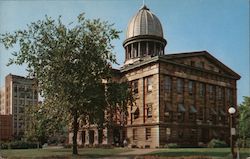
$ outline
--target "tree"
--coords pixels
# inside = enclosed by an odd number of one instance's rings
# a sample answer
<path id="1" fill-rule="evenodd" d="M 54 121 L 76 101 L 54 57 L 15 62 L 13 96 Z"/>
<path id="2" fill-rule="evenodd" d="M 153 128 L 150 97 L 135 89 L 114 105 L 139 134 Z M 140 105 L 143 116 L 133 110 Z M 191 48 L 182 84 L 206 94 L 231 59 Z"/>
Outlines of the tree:
<path id="1" fill-rule="evenodd" d="M 66 138 L 67 128 L 67 117 L 68 115 L 62 110 L 57 108 L 57 106 L 55 109 L 55 104 L 51 104 L 47 99 L 44 103 L 40 103 L 37 105 L 33 106 L 29 106 L 25 108 L 25 112 L 26 116 L 25 116 L 27 124 L 26 125 L 25 133 L 25 137 L 28 141 L 35 142 L 39 142 L 40 145 L 42 145 L 47 142 L 48 142 L 48 139 L 56 138 L 62 142 L 62 138 Z M 59 105 L 59 103 L 56 104 Z"/>
<path id="2" fill-rule="evenodd" d="M 63 24 L 60 16 L 57 21 L 47 16 L 42 20 L 31 23 L 26 30 L 19 30 L 13 33 L 8 33 L 2 34 L 0 40 L 4 45 L 6 49 L 11 48 L 16 44 L 19 44 L 19 51 L 13 52 L 14 58 L 10 59 L 10 64 L 16 64 L 20 65 L 26 63 L 28 67 L 29 75 L 34 77 L 38 80 L 38 84 L 43 96 L 46 100 L 60 101 L 61 105 L 56 105 L 58 109 L 63 109 L 64 111 L 69 113 L 72 123 L 73 139 L 73 154 L 78 154 L 77 147 L 77 134 L 79 126 L 79 116 L 92 114 L 94 118 L 98 118 L 97 112 L 104 110 L 105 104 L 104 88 L 102 83 L 102 79 L 108 79 L 110 76 L 111 64 L 116 62 L 113 52 L 114 47 L 110 42 L 118 37 L 119 31 L 113 28 L 113 25 L 107 22 L 103 22 L 99 19 L 89 20 L 90 19 L 85 19 L 84 14 L 80 14 L 77 19 L 77 23 L 71 23 L 67 25 Z"/>
<path id="3" fill-rule="evenodd" d="M 123 128 L 126 123 L 127 115 L 128 115 L 127 110 L 127 106 L 129 105 L 133 105 L 134 101 L 134 99 L 131 91 L 129 87 L 129 83 L 126 81 L 120 83 L 112 81 L 110 82 L 108 82 L 106 86 L 106 92 L 107 108 L 105 109 L 106 111 L 106 125 L 110 132 L 109 131 L 109 136 L 114 136 L 113 131 L 115 127 L 119 125 L 120 129 L 120 131 L 122 131 L 121 129 Z M 113 138 L 111 138 L 111 141 L 108 142 L 112 143 L 113 142 Z M 119 121 L 113 119 L 117 119 L 118 117 Z"/>
<path id="4" fill-rule="evenodd" d="M 249 139 L 250 141 L 250 123 L 249 125 L 250 121 L 250 97 L 245 96 L 243 101 L 241 105 L 240 103 L 239 110 L 239 136 L 242 142 L 242 146 L 245 147 L 247 142 L 247 140 L 250 144 Z"/>

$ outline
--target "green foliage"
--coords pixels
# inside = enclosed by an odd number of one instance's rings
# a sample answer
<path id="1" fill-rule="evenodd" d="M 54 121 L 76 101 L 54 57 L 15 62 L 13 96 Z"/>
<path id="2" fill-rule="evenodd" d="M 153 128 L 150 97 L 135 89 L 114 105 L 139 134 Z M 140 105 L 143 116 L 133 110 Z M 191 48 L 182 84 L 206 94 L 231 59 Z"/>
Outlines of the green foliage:
<path id="1" fill-rule="evenodd" d="M 164 148 L 179 148 L 180 146 L 176 143 L 169 143 L 165 145 L 164 144 Z"/>
<path id="2" fill-rule="evenodd" d="M 242 104 L 240 104 L 239 109 L 239 140 L 242 147 L 245 147 L 250 146 L 250 144 L 249 145 L 246 143 L 250 143 L 250 113 L 250 97 L 246 97 L 246 95 Z"/>
<path id="3" fill-rule="evenodd" d="M 102 83 L 102 79 L 109 79 L 111 76 L 111 63 L 116 63 L 115 56 L 112 51 L 114 47 L 111 43 L 111 41 L 118 38 L 119 31 L 113 28 L 113 25 L 105 21 L 103 22 L 99 19 L 90 20 L 85 18 L 84 14 L 80 14 L 77 19 L 76 23 L 73 22 L 67 25 L 63 24 L 60 16 L 56 21 L 46 15 L 45 20 L 39 20 L 30 24 L 26 30 L 19 30 L 13 33 L 6 33 L 1 35 L 0 40 L 4 45 L 6 49 L 12 48 L 15 44 L 19 44 L 19 51 L 13 52 L 14 58 L 10 59 L 9 64 L 19 64 L 17 65 L 27 64 L 29 75 L 37 79 L 39 88 L 42 95 L 49 102 L 51 107 L 53 107 L 55 111 L 63 114 L 65 119 L 69 118 L 72 124 L 73 138 L 73 153 L 77 155 L 77 148 L 76 137 L 79 126 L 79 118 L 93 118 L 95 122 L 100 121 L 103 116 L 102 114 L 105 108 L 105 95 L 104 87 Z M 57 118 L 59 114 L 50 116 Z M 65 116 L 68 112 L 69 116 Z M 40 131 L 38 134 L 44 133 Z"/>
<path id="4" fill-rule="evenodd" d="M 216 139 L 212 139 L 208 144 L 208 146 L 206 147 L 211 148 L 220 148 L 227 147 L 228 146 L 225 141 L 221 141 Z"/>
<path id="5" fill-rule="evenodd" d="M 62 114 L 64 112 L 60 111 L 59 113 L 59 109 L 54 109 L 53 104 L 51 107 L 49 102 L 45 100 L 45 103 L 35 106 L 30 107 L 26 107 L 25 114 L 26 112 L 26 120 L 29 124 L 26 125 L 26 127 L 25 136 L 28 141 L 35 142 L 40 141 L 38 142 L 42 145 L 47 142 L 48 142 L 48 139 L 55 137 L 59 139 L 60 137 L 64 136 L 66 137 L 67 130 L 66 129 L 67 120 L 63 119 L 66 117 Z"/>
<path id="6" fill-rule="evenodd" d="M 1 149 L 8 149 L 9 147 L 9 143 L 1 143 L 0 148 Z"/>
<path id="7" fill-rule="evenodd" d="M 5 143 L 1 143 L 1 147 L 0 148 L 3 149 L 28 149 L 37 148 L 38 144 L 37 146 L 37 143 L 28 142 L 22 141 L 12 141 L 14 142 Z M 39 145 L 40 147 L 42 146 L 40 145 Z"/>

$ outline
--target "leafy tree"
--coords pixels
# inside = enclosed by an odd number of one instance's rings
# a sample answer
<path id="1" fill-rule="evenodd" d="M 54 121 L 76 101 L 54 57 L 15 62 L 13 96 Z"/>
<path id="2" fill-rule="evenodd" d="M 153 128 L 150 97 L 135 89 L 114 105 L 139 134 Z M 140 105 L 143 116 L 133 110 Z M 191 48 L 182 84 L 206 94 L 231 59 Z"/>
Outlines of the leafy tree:
<path id="1" fill-rule="evenodd" d="M 36 22 L 31 23 L 26 30 L 19 30 L 13 33 L 8 33 L 2 34 L 0 40 L 5 45 L 6 49 L 11 48 L 16 44 L 19 44 L 19 51 L 13 52 L 14 58 L 10 59 L 10 64 L 16 64 L 20 65 L 26 63 L 28 67 L 29 75 L 37 78 L 39 86 L 43 96 L 47 100 L 56 101 L 60 101 L 61 105 L 56 104 L 56 108 L 61 109 L 68 113 L 69 113 L 72 125 L 73 137 L 73 154 L 78 154 L 77 147 L 77 134 L 79 126 L 78 117 L 91 114 L 96 119 L 99 117 L 97 112 L 104 110 L 106 104 L 105 103 L 104 88 L 101 80 L 110 78 L 110 64 L 116 62 L 113 52 L 114 47 L 111 43 L 112 40 L 118 38 L 119 31 L 113 28 L 113 26 L 107 22 L 103 22 L 99 19 L 89 20 L 90 19 L 85 19 L 84 14 L 80 14 L 77 19 L 77 23 L 71 23 L 67 25 L 63 24 L 60 17 L 56 20 L 46 16 L 44 20 L 40 20 Z"/>
<path id="2" fill-rule="evenodd" d="M 106 94 L 107 106 L 105 115 L 106 119 L 106 125 L 109 130 L 109 136 L 114 136 L 113 131 L 114 127 L 118 125 L 117 124 L 122 128 L 126 123 L 127 115 L 127 106 L 129 105 L 133 105 L 134 101 L 134 99 L 130 89 L 127 81 L 119 83 L 114 81 L 107 83 L 106 87 L 107 89 Z M 113 138 L 109 138 L 112 140 L 108 142 L 112 143 L 113 142 Z M 116 121 L 117 117 L 119 120 L 120 121 Z"/>
<path id="3" fill-rule="evenodd" d="M 242 141 L 242 146 L 245 147 L 247 142 L 247 140 L 250 144 L 249 140 L 250 142 L 250 97 L 245 96 L 244 99 L 243 103 L 241 105 L 240 103 L 239 110 L 239 136 Z"/>
<path id="4" fill-rule="evenodd" d="M 63 111 L 61 109 L 55 108 L 56 104 L 51 104 L 48 100 L 43 103 L 38 104 L 40 105 L 30 106 L 26 107 L 25 111 L 26 115 L 25 117 L 27 122 L 26 127 L 25 136 L 28 141 L 37 142 L 39 142 L 41 145 L 49 141 L 47 140 L 53 138 L 58 138 L 62 143 L 62 138 L 66 138 L 67 128 L 67 114 Z M 58 106 L 60 104 L 58 103 L 57 103 Z"/>

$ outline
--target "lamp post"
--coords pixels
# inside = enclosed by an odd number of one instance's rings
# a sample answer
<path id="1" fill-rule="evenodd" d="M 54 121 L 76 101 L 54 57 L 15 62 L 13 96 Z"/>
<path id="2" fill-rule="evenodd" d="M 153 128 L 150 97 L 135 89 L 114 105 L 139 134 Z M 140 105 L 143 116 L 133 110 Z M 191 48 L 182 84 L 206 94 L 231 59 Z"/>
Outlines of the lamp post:
<path id="1" fill-rule="evenodd" d="M 230 115 L 230 142 L 231 150 L 232 158 L 235 159 L 236 159 L 234 151 L 234 146 L 233 135 L 237 135 L 236 134 L 235 128 L 233 128 L 233 115 L 236 111 L 237 110 L 233 107 L 230 107 L 228 110 L 228 111 Z"/>

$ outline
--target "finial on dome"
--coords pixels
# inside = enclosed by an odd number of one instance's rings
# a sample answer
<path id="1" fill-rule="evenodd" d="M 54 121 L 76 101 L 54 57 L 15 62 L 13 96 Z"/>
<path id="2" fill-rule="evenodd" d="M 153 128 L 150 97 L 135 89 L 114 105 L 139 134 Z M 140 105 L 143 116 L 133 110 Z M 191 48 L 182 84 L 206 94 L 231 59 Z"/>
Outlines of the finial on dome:
<path id="1" fill-rule="evenodd" d="M 149 10 L 149 9 L 144 3 L 140 10 Z"/>
<path id="2" fill-rule="evenodd" d="M 150 9 L 146 7 L 148 6 L 145 5 L 145 0 L 143 0 L 143 4 L 140 10 L 148 10 Z"/>

